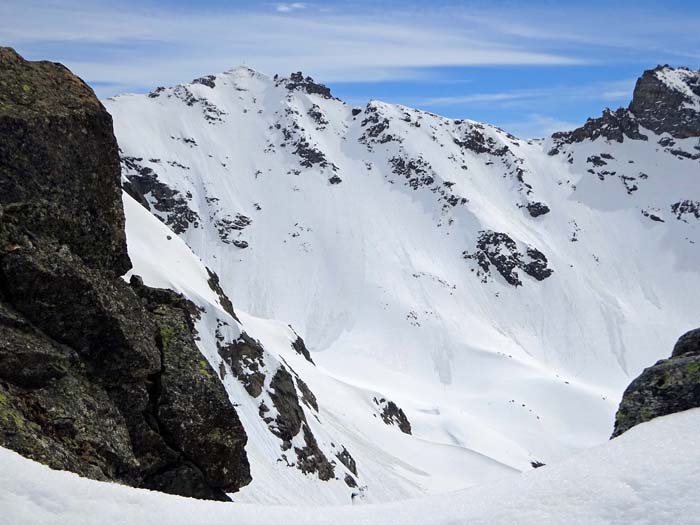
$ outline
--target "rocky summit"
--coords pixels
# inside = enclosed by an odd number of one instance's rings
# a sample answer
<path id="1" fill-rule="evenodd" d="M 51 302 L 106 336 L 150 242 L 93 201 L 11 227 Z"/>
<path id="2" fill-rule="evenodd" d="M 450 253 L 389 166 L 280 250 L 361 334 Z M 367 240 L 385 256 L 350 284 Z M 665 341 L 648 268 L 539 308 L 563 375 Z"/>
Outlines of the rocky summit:
<path id="1" fill-rule="evenodd" d="M 10 49 L 0 48 L 0 444 L 57 469 L 69 470 L 94 479 L 114 481 L 186 496 L 223 500 L 250 481 L 249 465 L 244 449 L 248 437 L 217 376 L 198 351 L 193 320 L 200 314 L 196 307 L 175 292 L 148 288 L 134 278 L 132 286 L 119 277 L 132 267 L 127 250 L 120 182 L 120 162 L 111 118 L 89 87 L 60 64 L 26 61 Z"/>
<path id="2" fill-rule="evenodd" d="M 700 137 L 700 120 L 697 115 L 700 110 L 700 70 L 691 70 L 687 68 L 673 68 L 667 65 L 661 65 L 652 70 L 645 71 L 636 84 L 631 102 L 628 109 L 637 119 L 643 127 L 658 134 L 667 133 L 676 138 Z"/>
<path id="3" fill-rule="evenodd" d="M 669 134 L 668 142 L 672 142 L 672 138 L 681 139 L 700 137 L 700 70 L 691 70 L 687 68 L 673 68 L 667 65 L 660 65 L 653 69 L 645 71 L 637 81 L 634 90 L 632 100 L 627 108 L 619 108 L 614 111 L 606 109 L 601 117 L 588 120 L 582 127 L 570 132 L 560 132 L 553 135 L 556 143 L 569 142 L 581 142 L 588 139 L 594 140 L 600 137 L 617 142 L 623 142 L 624 138 L 635 140 L 649 140 L 649 131 L 657 135 Z"/>

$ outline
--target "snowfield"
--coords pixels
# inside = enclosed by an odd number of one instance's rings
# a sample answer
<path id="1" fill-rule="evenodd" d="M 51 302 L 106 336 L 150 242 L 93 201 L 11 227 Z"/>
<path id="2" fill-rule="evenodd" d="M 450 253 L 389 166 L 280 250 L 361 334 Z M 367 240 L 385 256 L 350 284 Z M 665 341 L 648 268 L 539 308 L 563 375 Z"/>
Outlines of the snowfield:
<path id="1" fill-rule="evenodd" d="M 589 525 L 622 523 L 649 524 L 667 523 L 677 525 L 698 523 L 700 500 L 697 496 L 697 484 L 700 476 L 700 408 L 652 420 L 636 427 L 616 439 L 578 454 L 566 460 L 514 477 L 466 490 L 394 503 L 367 505 L 316 507 L 267 506 L 251 504 L 206 502 L 89 480 L 67 472 L 54 471 L 6 449 L 0 449 L 0 525 L 45 524 L 60 525 L 167 523 L 171 525 L 201 523 L 209 525 L 290 523 L 295 524 L 374 524 L 503 524 L 580 523 Z"/>
<path id="2" fill-rule="evenodd" d="M 244 331 L 264 344 L 267 365 L 272 369 L 269 375 L 283 364 L 302 376 L 320 401 L 318 413 L 302 405 L 321 450 L 333 461 L 343 445 L 354 457 L 363 458 L 356 468 L 365 488 L 362 492 L 363 501 L 374 502 L 410 497 L 429 482 L 436 491 L 447 491 L 465 484 L 474 484 L 505 475 L 515 475 L 518 471 L 481 454 L 461 447 L 449 446 L 405 435 L 393 426 L 387 426 L 376 416 L 377 408 L 370 399 L 381 396 L 381 392 L 360 388 L 335 378 L 326 371 L 310 364 L 292 349 L 296 335 L 288 326 L 276 321 L 259 319 L 237 309 L 238 322 L 222 309 L 220 300 L 207 284 L 208 274 L 205 266 L 177 236 L 129 196 L 124 194 L 127 240 L 133 269 L 123 277 L 127 280 L 134 274 L 141 276 L 146 285 L 172 289 L 186 296 L 202 309 L 202 315 L 196 325 L 199 337 L 197 344 L 214 369 L 220 370 L 221 362 L 215 335 L 223 329 L 226 340 L 235 340 Z M 336 460 L 337 479 L 321 482 L 316 476 L 304 474 L 277 460 L 280 454 L 280 443 L 259 416 L 260 399 L 251 397 L 228 369 L 222 381 L 241 419 L 248 436 L 247 452 L 254 482 L 232 495 L 235 500 L 274 504 L 301 500 L 309 504 L 346 504 L 359 488 L 348 487 L 343 481 L 343 473 L 352 473 Z M 268 405 L 273 403 L 263 394 Z M 291 460 L 291 451 L 285 454 Z"/>
<path id="3" fill-rule="evenodd" d="M 233 497 L 242 502 L 284 504 L 343 504 L 362 486 L 365 502 L 381 502 L 460 489 L 532 469 L 531 462 L 552 463 L 607 440 L 622 391 L 642 369 L 668 354 L 679 334 L 697 326 L 700 247 L 700 167 L 696 139 L 673 139 L 641 129 L 649 140 L 558 142 L 553 139 L 523 141 L 497 128 L 467 120 L 452 120 L 402 106 L 373 101 L 358 109 L 328 95 L 322 87 L 303 77 L 270 78 L 244 67 L 145 95 L 124 95 L 106 101 L 122 152 L 124 181 L 139 188 L 153 212 L 175 231 L 179 238 L 128 197 L 125 202 L 130 256 L 147 284 L 180 290 L 207 312 L 199 322 L 200 348 L 215 370 L 225 370 L 223 382 L 248 432 L 253 482 Z M 285 451 L 263 419 L 261 407 L 270 408 L 270 378 L 281 367 L 290 370 L 301 398 L 304 383 L 314 393 L 319 408 L 301 407 L 321 452 L 336 465 L 332 480 L 299 471 L 295 451 Z M 264 391 L 256 397 L 245 390 L 218 354 L 217 334 L 230 343 L 244 331 L 264 345 Z M 205 265 L 216 272 L 240 319 L 231 319 L 207 284 Z M 391 400 L 410 421 L 411 435 L 401 432 L 397 419 L 385 424 L 381 413 Z M 291 348 L 298 333 L 305 339 L 315 366 Z M 357 473 L 337 459 L 343 448 L 353 456 Z M 351 476 L 359 488 L 347 486 L 346 477 Z M 301 431 L 292 445 L 303 447 Z"/>

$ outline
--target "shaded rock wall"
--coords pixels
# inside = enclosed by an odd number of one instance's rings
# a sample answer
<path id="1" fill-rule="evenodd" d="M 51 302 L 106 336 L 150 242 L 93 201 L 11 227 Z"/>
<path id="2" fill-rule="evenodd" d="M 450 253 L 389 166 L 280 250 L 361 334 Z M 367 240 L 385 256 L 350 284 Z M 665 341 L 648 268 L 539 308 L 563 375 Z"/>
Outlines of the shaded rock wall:
<path id="1" fill-rule="evenodd" d="M 136 278 L 131 286 L 118 277 L 132 266 L 127 254 L 119 174 L 119 160 L 110 117 L 87 86 L 60 64 L 26 62 L 10 49 L 0 48 L 0 293 L 0 444 L 54 468 L 69 470 L 94 479 L 111 480 L 186 496 L 221 500 L 251 480 L 245 451 L 246 435 L 221 383 L 195 346 L 194 321 L 199 313 L 193 304 L 171 291 L 148 289 Z"/>
<path id="2" fill-rule="evenodd" d="M 648 140 L 640 126 L 657 134 L 667 133 L 676 138 L 700 137 L 700 112 L 695 106 L 695 99 L 700 98 L 700 71 L 694 71 L 683 68 L 672 68 L 668 66 L 658 66 L 652 70 L 646 70 L 636 83 L 632 100 L 627 108 L 619 108 L 613 112 L 609 109 L 604 110 L 601 117 L 588 119 L 584 125 L 572 131 L 553 133 L 555 145 L 550 154 L 557 154 L 561 145 L 596 139 L 602 137 L 609 141 L 623 142 L 625 137 L 635 140 Z"/>
<path id="3" fill-rule="evenodd" d="M 0 204 L 5 215 L 10 216 L 25 226 L 29 233 L 46 235 L 66 245 L 89 265 L 122 274 L 131 267 L 127 253 L 121 197 L 118 149 L 112 130 L 112 120 L 88 86 L 62 65 L 48 62 L 27 62 L 9 48 L 0 48 L 0 70 L 3 76 L 0 89 Z"/>
<path id="4" fill-rule="evenodd" d="M 700 71 L 694 71 L 684 68 L 675 69 L 668 66 L 658 66 L 654 69 L 645 71 L 636 83 L 632 100 L 628 108 L 644 127 L 660 134 L 665 132 L 674 137 L 683 138 L 700 136 L 700 114 L 693 104 L 692 95 L 700 99 Z M 685 89 L 671 89 L 664 78 L 670 76 L 679 84 L 685 84 Z"/>

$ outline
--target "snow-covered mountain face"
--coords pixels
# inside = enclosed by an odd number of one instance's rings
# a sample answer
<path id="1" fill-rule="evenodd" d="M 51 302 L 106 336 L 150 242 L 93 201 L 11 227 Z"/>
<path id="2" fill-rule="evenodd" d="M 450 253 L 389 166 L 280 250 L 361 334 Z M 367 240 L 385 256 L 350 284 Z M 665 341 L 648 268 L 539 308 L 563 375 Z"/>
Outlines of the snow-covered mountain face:
<path id="1" fill-rule="evenodd" d="M 126 198 L 127 233 L 136 274 L 153 266 L 173 276 L 153 286 L 185 287 L 207 280 L 203 264 L 196 278 L 171 263 L 197 255 L 217 273 L 238 314 L 238 320 L 221 314 L 202 318 L 201 350 L 218 370 L 246 428 L 253 483 L 235 497 L 240 501 L 344 503 L 355 490 L 371 502 L 455 489 L 559 459 L 609 438 L 622 389 L 645 367 L 664 356 L 680 333 L 697 326 L 700 244 L 700 72 L 662 67 L 643 73 L 630 106 L 588 121 L 582 128 L 543 140 L 522 140 L 492 126 L 467 120 L 452 120 L 410 108 L 373 101 L 357 109 L 333 97 L 327 88 L 300 74 L 270 78 L 244 67 L 145 95 L 126 95 L 105 101 L 122 151 L 124 186 L 186 242 L 167 238 L 168 232 L 130 198 Z M 176 253 L 165 253 L 172 242 L 180 243 Z"/>

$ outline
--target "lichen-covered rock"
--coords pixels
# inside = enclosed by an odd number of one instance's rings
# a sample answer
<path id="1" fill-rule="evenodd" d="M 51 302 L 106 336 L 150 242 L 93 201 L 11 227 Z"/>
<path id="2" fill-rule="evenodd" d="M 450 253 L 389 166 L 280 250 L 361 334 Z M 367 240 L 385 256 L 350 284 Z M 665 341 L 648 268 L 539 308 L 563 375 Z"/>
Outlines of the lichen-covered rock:
<path id="1" fill-rule="evenodd" d="M 680 337 L 674 346 L 672 353 L 672 357 L 677 357 L 687 355 L 700 355 L 700 328 L 689 331 Z"/>
<path id="2" fill-rule="evenodd" d="M 131 287 L 118 276 L 131 267 L 126 251 L 124 221 L 119 184 L 119 159 L 109 116 L 88 87 L 60 64 L 24 62 L 14 51 L 0 48 L 0 303 L 0 444 L 52 467 L 69 470 L 94 479 L 114 481 L 192 497 L 223 500 L 251 479 L 244 447 L 247 437 L 223 387 L 195 346 L 193 318 L 199 314 L 193 304 L 170 291 L 149 289 L 136 279 Z"/>
<path id="3" fill-rule="evenodd" d="M 56 379 L 65 376 L 72 365 L 71 361 L 75 359 L 75 352 L 69 348 L 56 343 L 37 330 L 27 320 L 4 303 L 0 302 L 0 380 L 11 380 L 16 384 L 23 387 L 41 387 Z"/>
<path id="4" fill-rule="evenodd" d="M 124 274 L 131 266 L 127 253 L 120 186 L 120 172 L 117 143 L 112 131 L 112 119 L 87 85 L 62 65 L 49 62 L 27 62 L 10 48 L 0 48 L 0 194 L 4 220 L 23 224 L 34 236 L 51 238 L 66 245 L 88 265 Z"/>
<path id="5" fill-rule="evenodd" d="M 647 369 L 629 385 L 624 394 L 617 413 L 614 431 L 612 437 L 618 436 L 636 425 L 657 417 L 694 408 L 700 407 L 700 328 L 684 334 L 675 345 L 672 356 L 668 359 L 662 360 Z"/>
<path id="6" fill-rule="evenodd" d="M 113 378 L 120 380 L 125 374 L 132 378 L 144 378 L 160 369 L 160 357 L 154 339 L 155 329 L 151 320 L 145 313 L 138 298 L 124 281 L 107 277 L 98 271 L 88 267 L 65 247 L 51 243 L 36 243 L 1 256 L 0 263 L 6 297 L 13 307 L 53 339 L 74 348 L 91 367 L 93 372 L 109 381 Z"/>
<path id="7" fill-rule="evenodd" d="M 206 486 L 215 491 L 232 492 L 251 481 L 248 461 L 244 449 L 247 438 L 237 414 L 229 401 L 226 393 L 215 372 L 197 349 L 193 336 L 194 330 L 192 316 L 197 311 L 196 306 L 175 292 L 139 287 L 139 293 L 149 299 L 148 308 L 152 313 L 158 331 L 157 340 L 162 356 L 162 369 L 154 380 L 152 413 L 166 442 L 177 451 L 203 475 Z M 182 468 L 178 461 L 175 468 Z"/>

